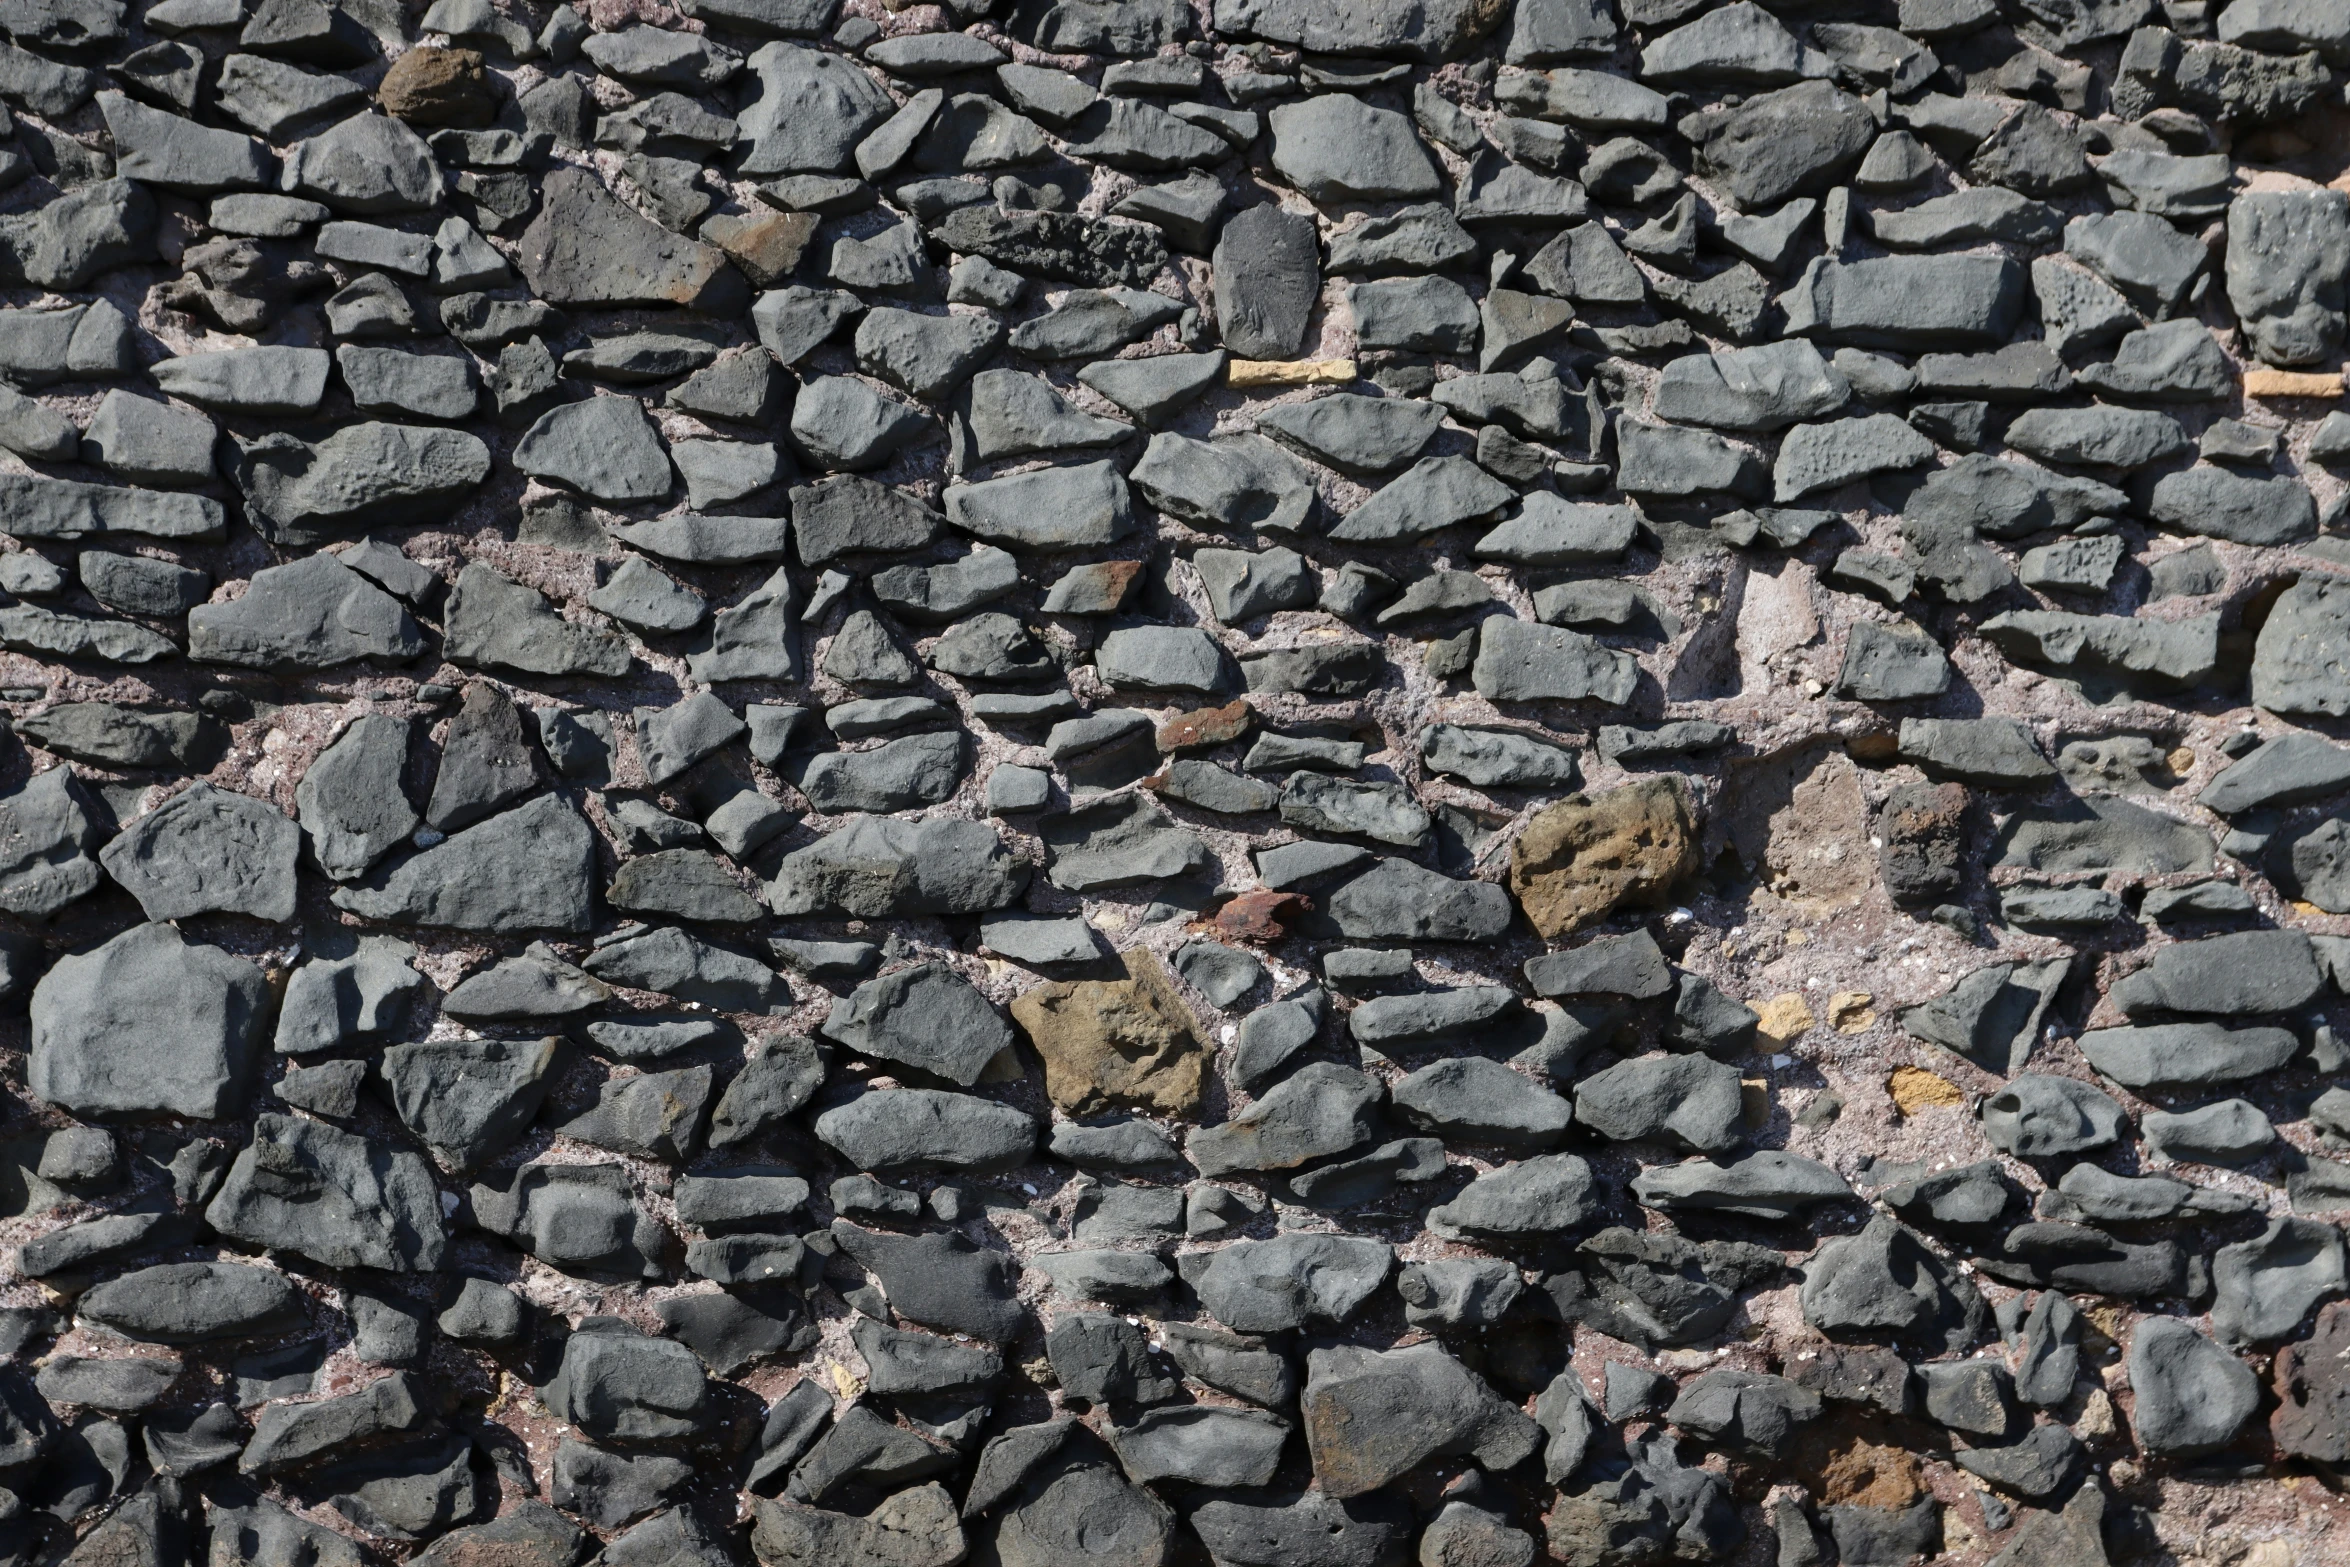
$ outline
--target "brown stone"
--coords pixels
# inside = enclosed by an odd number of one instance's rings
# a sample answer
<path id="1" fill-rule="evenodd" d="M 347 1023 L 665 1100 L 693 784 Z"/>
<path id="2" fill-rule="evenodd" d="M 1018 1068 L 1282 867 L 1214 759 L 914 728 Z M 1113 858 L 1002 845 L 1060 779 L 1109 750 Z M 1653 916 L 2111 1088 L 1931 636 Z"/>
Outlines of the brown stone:
<path id="1" fill-rule="evenodd" d="M 1169 1114 L 1189 1114 L 1197 1109 L 1207 1051 L 1157 956 L 1139 948 L 1124 955 L 1126 980 L 1048 983 L 1026 991 L 1009 1008 L 1044 1062 L 1047 1092 L 1056 1105 L 1074 1115 L 1093 1114 L 1125 1106 Z"/>
<path id="2" fill-rule="evenodd" d="M 819 214 L 766 210 L 713 216 L 702 225 L 700 238 L 719 247 L 758 287 L 770 287 L 784 282 L 797 267 L 819 224 Z"/>
<path id="3" fill-rule="evenodd" d="M 1844 1407 L 1799 1435 L 1790 1454 L 1792 1466 L 1825 1505 L 1857 1505 L 1892 1510 L 1910 1506 L 1925 1490 L 1919 1462 L 1877 1420 Z"/>
<path id="4" fill-rule="evenodd" d="M 1287 938 L 1291 924 L 1313 908 L 1312 900 L 1298 893 L 1261 891 L 1242 895 L 1223 904 L 1210 919 L 1200 922 L 1195 928 L 1228 939 L 1275 944 Z"/>
<path id="5" fill-rule="evenodd" d="M 2331 1465 L 2350 1463 L 2350 1302 L 2336 1302 L 2320 1311 L 2310 1339 L 2286 1346 L 2277 1356 L 2275 1382 L 2279 1405 L 2269 1419 L 2276 1447 L 2286 1453 Z"/>
<path id="6" fill-rule="evenodd" d="M 1244 699 L 1237 699 L 1221 707 L 1200 709 L 1179 715 L 1160 727 L 1156 739 L 1161 754 L 1176 754 L 1187 751 L 1211 749 L 1237 741 L 1249 733 L 1255 722 L 1254 711 Z"/>
<path id="7" fill-rule="evenodd" d="M 1804 911 L 1825 912 L 1853 905 L 1871 891 L 1875 881 L 1864 800 L 1856 767 L 1840 747 L 1810 742 L 1733 767 L 1716 812 L 1738 857 L 1749 867 L 1761 867 L 1771 894 Z"/>
<path id="8" fill-rule="evenodd" d="M 1621 904 L 1662 904 L 1674 883 L 1697 870 L 1698 850 L 1688 803 L 1675 780 L 1654 777 L 1598 796 L 1574 795 L 1537 813 L 1512 849 L 1510 884 L 1531 923 L 1546 939 L 1567 936 L 1599 923 Z"/>
<path id="9" fill-rule="evenodd" d="M 482 53 L 460 48 L 418 47 L 405 52 L 390 65 L 377 90 L 377 102 L 389 114 L 414 126 L 438 128 L 482 128 L 491 125 L 498 107 Z"/>

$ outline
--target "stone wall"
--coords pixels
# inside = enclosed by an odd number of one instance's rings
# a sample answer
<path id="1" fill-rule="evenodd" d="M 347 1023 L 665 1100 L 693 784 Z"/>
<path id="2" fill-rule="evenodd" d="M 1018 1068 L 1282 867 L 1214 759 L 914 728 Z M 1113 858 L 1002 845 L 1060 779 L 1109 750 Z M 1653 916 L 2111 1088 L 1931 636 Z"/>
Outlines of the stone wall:
<path id="1" fill-rule="evenodd" d="M 2342 374 L 2350 234 L 2350 9 L 2335 0 L 952 0 L 504 0 L 0 0 L 0 1078 L 0 1567 L 356 1567 L 361 1559 L 607 1567 L 1514 1567 L 1674 1562 L 2289 1567 L 2350 1559 L 2337 1482 L 2350 1457 L 2350 1047 L 2350 494 Z"/>

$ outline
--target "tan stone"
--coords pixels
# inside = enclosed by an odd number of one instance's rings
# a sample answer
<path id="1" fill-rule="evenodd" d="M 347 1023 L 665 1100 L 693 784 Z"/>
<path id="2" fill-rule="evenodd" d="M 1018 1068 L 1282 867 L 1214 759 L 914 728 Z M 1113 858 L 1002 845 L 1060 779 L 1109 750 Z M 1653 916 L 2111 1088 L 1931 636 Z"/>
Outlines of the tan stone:
<path id="1" fill-rule="evenodd" d="M 1356 361 L 1349 359 L 1277 361 L 1231 360 L 1227 369 L 1227 384 L 1235 388 L 1276 387 L 1348 383 L 1357 377 Z"/>
<path id="2" fill-rule="evenodd" d="M 1009 1009 L 1044 1062 L 1047 1092 L 1056 1105 L 1074 1115 L 1092 1114 L 1123 1106 L 1170 1114 L 1192 1114 L 1199 1101 L 1207 1051 L 1158 958 L 1145 949 L 1125 953 L 1126 980 L 1055 982 L 1032 988 L 1013 1001 Z"/>
<path id="3" fill-rule="evenodd" d="M 1958 1086 L 1926 1069 L 1905 1065 L 1894 1069 L 1887 1080 L 1888 1091 L 1901 1115 L 1910 1116 L 1927 1107 L 1954 1107 L 1963 1105 L 1965 1096 Z"/>
<path id="4" fill-rule="evenodd" d="M 714 215 L 703 224 L 700 238 L 722 249 L 757 287 L 770 287 L 785 281 L 797 267 L 820 222 L 818 213 L 769 211 Z"/>
<path id="5" fill-rule="evenodd" d="M 1535 929 L 1547 939 L 1570 935 L 1601 922 L 1618 906 L 1662 903 L 1674 883 L 1696 871 L 1699 862 L 1695 831 L 1684 795 L 1673 779 L 1652 778 L 1596 796 L 1573 795 L 1536 813 L 1511 851 L 1510 886 Z"/>
<path id="6" fill-rule="evenodd" d="M 1801 993 L 1788 992 L 1770 998 L 1759 1005 L 1758 1033 L 1776 1044 L 1785 1045 L 1799 1038 L 1815 1026 L 1816 1019 Z"/>
<path id="7" fill-rule="evenodd" d="M 1863 1033 L 1875 1025 L 1876 1015 L 1872 1009 L 1873 995 L 1867 992 L 1850 991 L 1834 993 L 1828 1007 L 1829 1021 L 1837 1032 L 1848 1035 Z"/>
<path id="8" fill-rule="evenodd" d="M 497 107 L 482 54 L 471 49 L 420 47 L 405 52 L 390 65 L 377 90 L 377 102 L 389 114 L 412 125 L 422 127 L 482 128 L 492 123 Z"/>
<path id="9" fill-rule="evenodd" d="M 2302 372 L 2262 368 L 2246 370 L 2243 380 L 2244 396 L 2259 398 L 2335 398 L 2342 395 L 2344 384 L 2342 372 Z"/>

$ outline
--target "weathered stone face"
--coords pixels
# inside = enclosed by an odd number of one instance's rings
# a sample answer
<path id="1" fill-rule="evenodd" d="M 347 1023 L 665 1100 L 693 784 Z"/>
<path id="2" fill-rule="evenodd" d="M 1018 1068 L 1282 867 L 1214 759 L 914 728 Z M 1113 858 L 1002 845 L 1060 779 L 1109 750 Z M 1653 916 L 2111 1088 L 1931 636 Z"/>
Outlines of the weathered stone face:
<path id="1" fill-rule="evenodd" d="M 1658 779 L 1595 796 L 1581 796 L 1544 808 L 1512 847 L 1510 886 L 1537 932 L 1554 939 L 1576 933 L 1602 921 L 1620 906 L 1659 904 L 1675 882 L 1696 869 L 1698 855 L 1695 831 L 1683 794 L 1670 781 Z"/>
<path id="2" fill-rule="evenodd" d="M 1126 979 L 1049 984 L 1024 992 L 1010 1009 L 1045 1065 L 1046 1089 L 1054 1104 L 1073 1115 L 1089 1115 L 1116 1108 L 1141 1108 L 1163 1114 L 1185 1115 L 1197 1109 L 1207 1054 L 1186 1005 L 1179 999 L 1158 959 L 1144 951 L 1125 957 Z"/>

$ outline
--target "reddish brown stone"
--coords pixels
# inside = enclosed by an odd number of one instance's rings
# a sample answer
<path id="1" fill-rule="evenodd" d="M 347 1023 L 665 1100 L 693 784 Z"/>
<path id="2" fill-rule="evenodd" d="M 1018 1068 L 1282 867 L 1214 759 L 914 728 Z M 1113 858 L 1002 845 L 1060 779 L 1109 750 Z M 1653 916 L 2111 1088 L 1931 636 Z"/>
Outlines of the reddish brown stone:
<path id="1" fill-rule="evenodd" d="M 2320 1311 L 2310 1339 L 2286 1346 L 2277 1356 L 2275 1382 L 2279 1406 L 2270 1417 L 2271 1432 L 2280 1451 L 2333 1466 L 2350 1462 L 2350 1302 L 2337 1302 Z"/>
<path id="2" fill-rule="evenodd" d="M 1157 745 L 1162 754 L 1175 754 L 1186 751 L 1212 749 L 1239 740 L 1251 731 L 1255 722 L 1254 711 L 1244 699 L 1237 699 L 1221 707 L 1201 709 L 1179 715 L 1161 727 L 1157 734 Z"/>
<path id="3" fill-rule="evenodd" d="M 1210 919 L 1200 922 L 1195 928 L 1229 939 L 1271 944 L 1287 939 L 1290 924 L 1312 909 L 1312 900 L 1299 893 L 1261 891 L 1238 896 L 1222 905 Z"/>
<path id="4" fill-rule="evenodd" d="M 387 113 L 417 127 L 483 128 L 491 124 L 498 106 L 481 53 L 468 49 L 421 47 L 405 52 L 391 64 L 379 86 L 376 99 Z"/>

